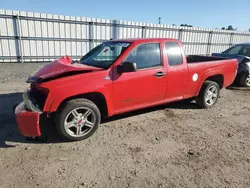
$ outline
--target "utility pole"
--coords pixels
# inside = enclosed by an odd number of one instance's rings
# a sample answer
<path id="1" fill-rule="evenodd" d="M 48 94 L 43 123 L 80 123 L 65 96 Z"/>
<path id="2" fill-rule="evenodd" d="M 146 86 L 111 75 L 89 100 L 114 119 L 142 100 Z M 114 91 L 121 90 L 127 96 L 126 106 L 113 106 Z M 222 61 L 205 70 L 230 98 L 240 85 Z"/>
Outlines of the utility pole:
<path id="1" fill-rule="evenodd" d="M 163 18 L 159 17 L 158 19 L 158 23 L 161 24 L 161 19 Z"/>

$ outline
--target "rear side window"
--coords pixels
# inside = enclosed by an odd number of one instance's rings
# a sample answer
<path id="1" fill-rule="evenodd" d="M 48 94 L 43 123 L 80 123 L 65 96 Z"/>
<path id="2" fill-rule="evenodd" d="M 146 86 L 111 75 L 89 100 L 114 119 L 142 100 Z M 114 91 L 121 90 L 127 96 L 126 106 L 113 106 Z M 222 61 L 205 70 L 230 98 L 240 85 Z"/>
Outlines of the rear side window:
<path id="1" fill-rule="evenodd" d="M 135 62 L 137 66 L 137 69 L 141 69 L 154 67 L 161 66 L 161 61 L 160 44 L 158 43 L 146 43 L 148 44 L 144 44 L 140 45 L 134 49 L 133 50 L 128 56 L 125 61 L 130 62 Z"/>
<path id="2" fill-rule="evenodd" d="M 168 42 L 166 43 L 165 43 L 167 59 L 168 59 L 168 63 L 170 66 L 174 66 L 183 64 L 183 60 L 180 45 L 179 47 L 178 43 L 174 42 Z"/>

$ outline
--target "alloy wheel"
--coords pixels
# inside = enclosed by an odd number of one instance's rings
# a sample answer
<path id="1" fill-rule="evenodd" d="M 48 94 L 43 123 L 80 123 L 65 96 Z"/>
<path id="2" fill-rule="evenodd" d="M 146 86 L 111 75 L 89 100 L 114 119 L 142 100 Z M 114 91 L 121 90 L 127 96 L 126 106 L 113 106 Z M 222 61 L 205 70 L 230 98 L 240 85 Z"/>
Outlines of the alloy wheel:
<path id="1" fill-rule="evenodd" d="M 64 123 L 64 127 L 66 131 L 70 136 L 75 137 L 79 137 L 83 136 L 87 134 L 91 131 L 94 126 L 96 122 L 96 117 L 94 113 L 90 108 L 84 107 L 80 107 L 75 109 L 74 109 L 68 113 L 65 119 Z"/>
<path id="2" fill-rule="evenodd" d="M 209 87 L 206 94 L 205 99 L 206 104 L 210 106 L 214 104 L 216 101 L 218 97 L 218 88 L 217 90 L 216 86 L 213 86 Z"/>

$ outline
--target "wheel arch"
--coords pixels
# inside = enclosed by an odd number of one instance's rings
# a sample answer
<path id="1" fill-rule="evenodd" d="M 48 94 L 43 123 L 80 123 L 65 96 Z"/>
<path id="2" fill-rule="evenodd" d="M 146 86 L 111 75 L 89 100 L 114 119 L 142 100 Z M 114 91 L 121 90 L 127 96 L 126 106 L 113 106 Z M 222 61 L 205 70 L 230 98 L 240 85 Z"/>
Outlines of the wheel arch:
<path id="1" fill-rule="evenodd" d="M 105 95 L 100 92 L 90 92 L 88 93 L 80 94 L 68 97 L 62 100 L 58 106 L 57 107 L 55 106 L 53 107 L 53 111 L 55 112 L 59 110 L 64 107 L 64 106 L 67 102 L 68 101 L 81 98 L 87 99 L 94 103 L 99 109 L 103 118 L 109 116 L 109 113 L 107 101 Z"/>
<path id="2" fill-rule="evenodd" d="M 203 78 L 200 83 L 199 87 L 197 88 L 196 95 L 194 96 L 198 96 L 202 87 L 206 80 L 207 81 L 213 81 L 217 83 L 219 86 L 221 90 L 224 86 L 224 75 L 220 73 L 214 73 L 212 76 L 211 73 L 207 75 L 203 77 Z"/>
<path id="3" fill-rule="evenodd" d="M 213 81 L 217 83 L 219 85 L 220 89 L 222 89 L 224 85 L 224 76 L 221 74 L 217 74 L 212 76 L 211 76 L 205 79 L 204 82 L 207 81 Z"/>

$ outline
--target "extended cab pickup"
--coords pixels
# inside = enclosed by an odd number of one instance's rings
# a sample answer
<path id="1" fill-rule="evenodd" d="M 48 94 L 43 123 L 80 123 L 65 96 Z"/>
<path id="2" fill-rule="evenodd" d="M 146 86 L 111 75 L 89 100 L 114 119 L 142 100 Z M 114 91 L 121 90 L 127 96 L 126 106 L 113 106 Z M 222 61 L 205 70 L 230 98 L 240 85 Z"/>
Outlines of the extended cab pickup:
<path id="1" fill-rule="evenodd" d="M 67 56 L 47 64 L 41 69 L 27 79 L 30 84 L 30 88 L 23 94 L 23 101 L 15 108 L 16 119 L 20 132 L 25 136 L 30 137 L 41 136 L 40 126 L 39 122 L 42 115 L 48 118 L 54 118 L 58 133 L 63 137 L 69 140 L 79 140 L 84 139 L 92 135 L 96 130 L 101 121 L 101 117 L 108 117 L 118 114 L 139 109 L 161 104 L 185 99 L 194 98 L 197 104 L 203 108 L 208 108 L 214 105 L 219 97 L 220 89 L 224 88 L 232 84 L 236 75 L 237 69 L 237 60 L 218 57 L 206 56 L 185 56 L 181 42 L 175 39 L 157 38 L 150 39 L 136 39 L 114 40 L 107 41 L 99 45 L 90 51 L 78 61 L 73 61 Z"/>

